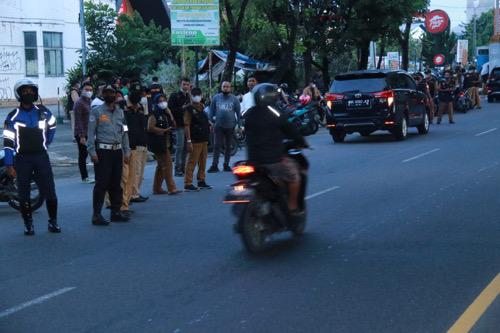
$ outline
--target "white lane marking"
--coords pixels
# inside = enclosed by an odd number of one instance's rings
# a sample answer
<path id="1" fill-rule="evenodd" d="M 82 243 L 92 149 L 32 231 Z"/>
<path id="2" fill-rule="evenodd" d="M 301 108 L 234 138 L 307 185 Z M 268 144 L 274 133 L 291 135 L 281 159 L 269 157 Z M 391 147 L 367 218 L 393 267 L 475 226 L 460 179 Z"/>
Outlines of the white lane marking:
<path id="1" fill-rule="evenodd" d="M 418 155 L 402 161 L 402 163 L 406 163 L 422 157 L 433 153 L 441 150 L 438 148 L 432 150 Z"/>
<path id="2" fill-rule="evenodd" d="M 339 186 L 335 186 L 324 190 L 310 195 L 305 198 L 307 200 L 308 200 L 313 198 L 327 193 L 340 188 Z"/>
<path id="3" fill-rule="evenodd" d="M 67 287 L 58 290 L 51 293 L 32 300 L 19 305 L 0 312 L 0 318 L 6 317 L 19 311 L 25 308 L 42 303 L 52 298 L 56 297 L 72 290 L 76 288 L 77 287 Z"/>
<path id="4" fill-rule="evenodd" d="M 477 134 L 474 136 L 478 137 L 483 135 L 497 130 L 499 128 L 493 128 L 491 129 Z"/>

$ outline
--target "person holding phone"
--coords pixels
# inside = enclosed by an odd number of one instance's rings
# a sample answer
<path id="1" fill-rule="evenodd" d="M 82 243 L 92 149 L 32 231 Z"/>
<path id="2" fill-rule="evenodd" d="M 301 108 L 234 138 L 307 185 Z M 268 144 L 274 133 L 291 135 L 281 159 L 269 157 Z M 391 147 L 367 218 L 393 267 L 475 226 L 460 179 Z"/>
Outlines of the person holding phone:
<path id="1" fill-rule="evenodd" d="M 170 140 L 170 134 L 176 125 L 171 112 L 168 107 L 167 97 L 162 94 L 157 94 L 154 99 L 155 106 L 153 112 L 149 115 L 147 127 L 148 135 L 148 148 L 155 156 L 157 163 L 153 184 L 153 194 L 158 195 L 165 194 L 174 195 L 182 192 L 177 189 L 173 176 L 173 165 L 169 150 Z M 167 191 L 162 189 L 163 179 L 167 184 Z"/>

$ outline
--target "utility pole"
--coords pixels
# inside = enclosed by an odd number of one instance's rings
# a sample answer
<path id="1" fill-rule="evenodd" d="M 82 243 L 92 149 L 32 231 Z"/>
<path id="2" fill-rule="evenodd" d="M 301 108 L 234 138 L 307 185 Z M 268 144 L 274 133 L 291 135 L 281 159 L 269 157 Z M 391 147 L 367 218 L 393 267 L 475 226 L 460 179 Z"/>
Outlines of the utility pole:
<path id="1" fill-rule="evenodd" d="M 86 38 L 85 28 L 84 9 L 84 0 L 80 0 L 80 15 L 79 13 L 80 19 L 81 36 L 82 58 L 82 79 L 83 77 L 84 79 L 87 74 L 86 57 L 87 57 Z"/>
<path id="2" fill-rule="evenodd" d="M 474 5 L 473 26 L 473 51 L 474 53 L 472 58 L 475 64 L 476 61 L 477 53 L 477 21 L 476 10 L 479 4 L 479 0 L 475 0 L 473 4 Z"/>

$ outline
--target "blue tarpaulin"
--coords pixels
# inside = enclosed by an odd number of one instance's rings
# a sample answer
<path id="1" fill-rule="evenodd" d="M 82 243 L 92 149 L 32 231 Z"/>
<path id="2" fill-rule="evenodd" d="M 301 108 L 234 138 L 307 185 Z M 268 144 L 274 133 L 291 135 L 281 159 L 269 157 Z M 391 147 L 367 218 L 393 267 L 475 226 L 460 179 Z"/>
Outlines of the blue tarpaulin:
<path id="1" fill-rule="evenodd" d="M 235 68 L 240 69 L 246 71 L 265 71 L 270 72 L 276 70 L 276 67 L 269 63 L 265 62 L 258 61 L 240 53 L 237 53 L 235 63 Z M 222 73 L 228 56 L 229 51 L 212 50 L 212 76 L 216 76 Z M 198 74 L 206 74 L 209 70 L 209 55 L 205 59 L 198 62 Z"/>

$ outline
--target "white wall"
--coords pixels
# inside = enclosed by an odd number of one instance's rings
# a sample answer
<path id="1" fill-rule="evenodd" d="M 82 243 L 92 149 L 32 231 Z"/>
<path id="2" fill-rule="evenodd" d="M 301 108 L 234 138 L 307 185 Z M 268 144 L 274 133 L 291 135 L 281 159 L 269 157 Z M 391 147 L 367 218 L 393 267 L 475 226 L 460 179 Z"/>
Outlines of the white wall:
<path id="1" fill-rule="evenodd" d="M 79 58 L 77 51 L 81 48 L 81 41 L 80 28 L 78 23 L 79 9 L 79 0 L 0 0 L 0 103 L 4 104 L 8 99 L 15 99 L 12 88 L 16 81 L 26 76 L 24 40 L 24 31 L 36 31 L 37 37 L 38 63 L 38 77 L 29 78 L 39 84 L 41 97 L 45 99 L 57 98 L 59 89 L 59 96 L 64 96 L 65 77 L 46 77 L 45 70 L 43 40 L 43 32 L 61 32 L 63 39 L 63 60 L 64 72 L 75 65 Z M 106 2 L 114 7 L 114 0 L 99 1 Z"/>

